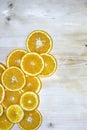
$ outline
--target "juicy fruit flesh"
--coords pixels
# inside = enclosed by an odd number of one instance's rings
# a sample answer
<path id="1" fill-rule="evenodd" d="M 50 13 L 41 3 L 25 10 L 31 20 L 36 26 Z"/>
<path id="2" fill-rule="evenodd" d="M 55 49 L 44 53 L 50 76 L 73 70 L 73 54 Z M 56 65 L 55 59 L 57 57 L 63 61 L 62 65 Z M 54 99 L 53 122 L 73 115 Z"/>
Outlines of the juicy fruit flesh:
<path id="1" fill-rule="evenodd" d="M 24 92 L 31 91 L 38 93 L 40 91 L 42 84 L 39 78 L 38 77 L 26 76 L 26 84 L 22 91 Z"/>
<path id="2" fill-rule="evenodd" d="M 19 123 L 19 126 L 23 129 L 29 130 L 38 129 L 40 126 L 42 121 L 42 117 L 39 111 L 36 110 L 31 112 L 26 111 L 24 112 L 24 116 L 23 120 Z"/>
<path id="3" fill-rule="evenodd" d="M 6 109 L 7 108 L 11 105 L 14 104 L 20 104 L 20 99 L 21 93 L 19 91 L 15 92 L 13 92 L 6 90 L 5 93 L 5 97 L 3 103 L 2 103 L 4 108 Z"/>
<path id="4" fill-rule="evenodd" d="M 21 105 L 24 110 L 31 111 L 37 108 L 39 104 L 39 96 L 37 95 L 33 92 L 26 92 L 21 96 L 20 103 Z"/>
<path id="5" fill-rule="evenodd" d="M 5 111 L 2 116 L 0 118 L 0 129 L 3 130 L 9 130 L 13 125 L 13 123 L 12 123 L 7 119 Z"/>
<path id="6" fill-rule="evenodd" d="M 21 65 L 22 70 L 27 74 L 31 75 L 32 76 L 38 75 L 43 69 L 44 65 L 43 58 L 42 60 L 41 56 L 35 53 L 30 53 L 32 54 L 29 53 L 25 55 L 22 60 Z"/>
<path id="7" fill-rule="evenodd" d="M 28 36 L 27 41 L 27 49 L 31 52 L 36 52 L 40 54 L 42 53 L 46 53 L 50 51 L 52 47 L 52 39 L 51 38 L 46 32 L 42 31 L 35 31 L 33 32 Z"/>
<path id="8" fill-rule="evenodd" d="M 0 62 L 0 84 L 1 82 L 1 76 L 5 69 L 4 64 L 3 66 Z"/>
<path id="9" fill-rule="evenodd" d="M 4 106 L 0 105 L 0 116 L 2 116 L 3 112 L 3 107 Z"/>
<path id="10" fill-rule="evenodd" d="M 42 70 L 41 75 L 43 75 L 46 76 L 44 75 L 48 76 L 54 73 L 54 72 L 56 68 L 56 62 L 55 58 L 51 55 L 47 54 L 43 54 L 41 55 L 44 61 L 45 65 L 43 71 Z"/>
<path id="11" fill-rule="evenodd" d="M 19 50 L 15 50 L 10 53 L 7 59 L 7 65 L 8 67 L 13 66 L 14 66 L 20 67 L 21 60 L 23 56 L 27 53 L 25 50 L 17 49 Z"/>
<path id="12" fill-rule="evenodd" d="M 9 68 L 5 71 L 4 72 L 2 76 L 2 81 L 3 85 L 7 88 L 6 89 L 13 91 L 17 91 L 19 89 L 23 88 L 25 84 L 25 77 L 22 71 L 16 67 L 11 67 Z"/>
<path id="13" fill-rule="evenodd" d="M 22 120 L 24 115 L 24 113 L 22 109 L 19 105 L 11 105 L 7 110 L 7 116 L 10 121 L 14 123 L 16 123 Z"/>

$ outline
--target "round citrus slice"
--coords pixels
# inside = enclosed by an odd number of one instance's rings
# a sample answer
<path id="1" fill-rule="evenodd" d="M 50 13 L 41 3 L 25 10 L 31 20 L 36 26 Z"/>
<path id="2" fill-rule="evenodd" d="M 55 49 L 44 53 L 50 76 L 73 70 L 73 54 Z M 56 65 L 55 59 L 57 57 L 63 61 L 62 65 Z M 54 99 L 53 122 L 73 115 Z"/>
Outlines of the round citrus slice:
<path id="1" fill-rule="evenodd" d="M 7 108 L 7 112 L 6 113 L 7 117 L 9 120 L 10 121 L 13 123 L 18 123 L 19 122 L 23 119 L 24 115 L 24 113 L 22 109 L 19 105 L 15 104 L 16 105 L 12 105 Z"/>
<path id="2" fill-rule="evenodd" d="M 24 130 L 37 130 L 41 125 L 42 121 L 42 117 L 41 113 L 37 110 L 31 112 L 25 111 L 24 113 L 24 117 L 21 122 L 18 123 L 19 127 Z"/>
<path id="3" fill-rule="evenodd" d="M 13 123 L 12 123 L 7 119 L 5 111 L 2 115 L 1 117 L 0 115 L 0 130 L 9 130 L 13 127 Z"/>
<path id="4" fill-rule="evenodd" d="M 35 110 L 38 106 L 40 101 L 39 98 L 39 96 L 33 92 L 26 92 L 21 96 L 20 100 L 20 104 L 23 109 L 27 111 L 31 111 Z"/>
<path id="5" fill-rule="evenodd" d="M 42 84 L 41 80 L 37 77 L 34 77 L 26 75 L 26 84 L 24 88 L 23 87 L 22 92 L 31 91 L 36 92 L 34 93 L 39 93 L 40 89 L 41 91 Z"/>
<path id="6" fill-rule="evenodd" d="M 56 60 L 52 55 L 48 54 L 44 54 L 46 53 L 42 54 L 41 55 L 44 61 L 44 65 L 45 63 L 43 71 L 41 72 L 41 76 L 45 77 L 48 76 L 52 75 L 55 71 L 57 66 L 57 64 Z"/>
<path id="7" fill-rule="evenodd" d="M 20 100 L 21 94 L 18 90 L 17 92 L 13 91 L 5 90 L 5 97 L 2 103 L 2 104 L 5 109 L 9 107 L 11 105 L 16 104 L 20 104 Z"/>
<path id="8" fill-rule="evenodd" d="M 44 31 L 40 30 L 35 30 L 37 31 L 33 31 L 27 38 L 26 42 L 27 50 L 30 52 L 35 52 L 41 54 L 42 53 L 46 53 L 50 52 L 50 51 L 52 48 L 52 39 L 48 33 Z"/>
<path id="9" fill-rule="evenodd" d="M 1 76 L 4 71 L 6 68 L 4 64 L 0 63 L 0 84 L 1 82 Z"/>
<path id="10" fill-rule="evenodd" d="M 4 99 L 5 95 L 5 91 L 3 86 L 0 84 L 0 103 L 2 103 Z"/>
<path id="11" fill-rule="evenodd" d="M 9 54 L 7 58 L 7 62 L 5 63 L 7 63 L 7 67 L 15 66 L 20 67 L 20 63 L 22 58 L 27 52 L 25 50 L 19 49 L 15 49 L 17 50 L 14 50 Z"/>
<path id="12" fill-rule="evenodd" d="M 10 67 L 4 71 L 2 75 L 2 79 L 1 77 L 2 81 L 2 83 L 5 88 L 11 91 L 16 91 L 20 90 L 25 86 L 26 82 L 25 76 L 23 72 L 21 71 L 22 70 L 17 67 Z"/>
<path id="13" fill-rule="evenodd" d="M 39 54 L 35 53 L 28 53 L 26 54 L 25 54 L 21 61 L 21 66 L 22 70 L 26 73 L 25 74 L 31 75 L 29 76 L 34 76 L 39 75 L 42 71 L 44 67 L 44 63 L 43 59 Z"/>
<path id="14" fill-rule="evenodd" d="M 0 105 L 0 118 L 2 116 L 3 112 L 3 107 L 4 106 Z"/>

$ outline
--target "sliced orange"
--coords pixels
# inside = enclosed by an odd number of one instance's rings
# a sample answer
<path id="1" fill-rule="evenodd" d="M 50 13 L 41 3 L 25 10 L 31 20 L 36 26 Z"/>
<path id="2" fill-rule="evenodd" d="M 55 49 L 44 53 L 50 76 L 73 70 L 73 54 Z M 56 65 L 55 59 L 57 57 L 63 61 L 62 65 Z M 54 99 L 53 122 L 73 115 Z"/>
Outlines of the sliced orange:
<path id="1" fill-rule="evenodd" d="M 16 91 L 20 90 L 25 86 L 26 82 L 25 76 L 23 72 L 21 71 L 22 70 L 17 67 L 10 67 L 4 71 L 2 75 L 2 83 L 5 88 L 11 91 Z"/>
<path id="2" fill-rule="evenodd" d="M 11 105 L 16 104 L 20 104 L 20 100 L 21 94 L 18 90 L 17 92 L 13 91 L 5 90 L 5 97 L 2 103 L 2 104 L 5 109 L 9 107 Z"/>
<path id="3" fill-rule="evenodd" d="M 53 58 L 55 57 L 49 54 L 43 53 L 45 54 L 41 54 L 42 57 L 44 61 L 45 65 L 43 71 L 41 72 L 41 76 L 45 77 L 48 76 L 52 75 L 55 71 L 57 67 L 57 63 L 55 58 Z"/>
<path id="4" fill-rule="evenodd" d="M 4 99 L 5 95 L 5 91 L 3 86 L 0 84 L 0 103 L 2 103 Z"/>
<path id="5" fill-rule="evenodd" d="M 25 50 L 19 49 L 15 49 L 17 50 L 14 50 L 8 55 L 7 60 L 7 67 L 15 66 L 20 67 L 20 63 L 22 58 L 27 52 Z"/>
<path id="6" fill-rule="evenodd" d="M 40 54 L 42 53 L 46 53 L 50 52 L 50 51 L 52 48 L 52 39 L 48 33 L 44 31 L 40 30 L 38 30 L 31 32 L 31 33 L 27 38 L 26 42 L 27 50 L 30 52 L 36 52 Z"/>
<path id="7" fill-rule="evenodd" d="M 2 115 L 1 117 L 0 115 L 0 130 L 9 130 L 13 127 L 13 123 L 12 123 L 7 119 L 5 111 Z"/>
<path id="8" fill-rule="evenodd" d="M 26 73 L 25 74 L 31 75 L 29 76 L 34 76 L 39 75 L 42 71 L 44 67 L 44 63 L 43 59 L 39 54 L 35 53 L 28 53 L 26 54 L 25 54 L 21 61 L 21 66 L 22 70 Z"/>
<path id="9" fill-rule="evenodd" d="M 38 77 L 34 77 L 26 75 L 26 84 L 24 88 L 23 87 L 22 92 L 32 91 L 36 93 L 40 93 L 39 92 L 42 86 L 42 82 L 41 81 Z"/>
<path id="10" fill-rule="evenodd" d="M 1 76 L 4 71 L 6 68 L 4 64 L 0 63 L 0 84 L 1 82 Z"/>
<path id="11" fill-rule="evenodd" d="M 23 119 L 24 115 L 24 113 L 22 109 L 19 105 L 15 104 L 16 105 L 11 105 L 7 108 L 7 112 L 6 113 L 7 117 L 9 120 L 10 121 L 13 123 L 18 123 L 19 122 Z"/>
<path id="12" fill-rule="evenodd" d="M 42 117 L 41 113 L 37 110 L 31 112 L 25 111 L 24 113 L 24 117 L 21 122 L 18 123 L 19 127 L 24 130 L 37 130 L 41 125 L 42 121 Z"/>
<path id="13" fill-rule="evenodd" d="M 39 96 L 33 92 L 26 92 L 21 96 L 20 100 L 20 104 L 23 109 L 27 111 L 31 111 L 35 110 L 38 106 L 40 101 L 39 98 Z"/>
<path id="14" fill-rule="evenodd" d="M 0 118 L 2 116 L 3 112 L 3 107 L 4 106 L 0 105 Z"/>

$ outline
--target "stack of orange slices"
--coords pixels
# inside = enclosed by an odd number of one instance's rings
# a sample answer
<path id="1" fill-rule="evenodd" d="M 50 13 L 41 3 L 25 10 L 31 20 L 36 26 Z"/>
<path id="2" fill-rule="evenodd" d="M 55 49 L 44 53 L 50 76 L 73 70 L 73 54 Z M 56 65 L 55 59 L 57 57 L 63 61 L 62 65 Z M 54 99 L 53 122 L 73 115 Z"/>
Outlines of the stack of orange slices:
<path id="1" fill-rule="evenodd" d="M 16 49 L 11 52 L 7 57 L 6 61 L 6 65 L 0 63 L 0 130 L 10 130 L 16 122 L 20 128 L 20 129 L 25 130 L 35 130 L 39 128 L 42 122 L 42 116 L 39 110 L 38 109 L 40 102 L 40 100 L 39 93 L 42 87 L 42 83 L 40 79 L 40 77 L 46 77 L 51 75 L 55 72 L 57 64 L 56 59 L 50 54 L 49 54 L 53 46 L 53 43 L 51 38 L 47 32 L 40 30 L 36 30 L 38 31 L 34 31 L 27 37 L 26 44 L 26 50 L 20 49 Z"/>

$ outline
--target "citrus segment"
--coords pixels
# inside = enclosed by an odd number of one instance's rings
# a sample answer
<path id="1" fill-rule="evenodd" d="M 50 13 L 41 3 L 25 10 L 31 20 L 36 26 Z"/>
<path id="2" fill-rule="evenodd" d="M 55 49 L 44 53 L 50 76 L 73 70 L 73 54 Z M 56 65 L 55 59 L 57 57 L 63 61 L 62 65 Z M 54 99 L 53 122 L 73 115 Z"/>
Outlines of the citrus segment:
<path id="1" fill-rule="evenodd" d="M 4 71 L 6 68 L 4 64 L 0 63 L 0 84 L 1 82 L 1 76 Z"/>
<path id="2" fill-rule="evenodd" d="M 47 32 L 40 30 L 35 30 L 37 31 L 33 31 L 27 38 L 26 42 L 27 50 L 30 52 L 35 52 L 41 54 L 42 53 L 46 53 L 50 52 L 50 51 L 52 48 L 52 39 Z"/>
<path id="3" fill-rule="evenodd" d="M 26 55 L 22 58 L 21 62 L 21 66 L 22 70 L 26 73 L 25 74 L 31 75 L 29 76 L 34 76 L 39 75 L 42 71 L 44 67 L 44 63 L 43 59 L 39 54 L 35 53 L 29 53 L 25 54 Z"/>
<path id="4" fill-rule="evenodd" d="M 2 116 L 3 112 L 3 107 L 4 106 L 0 105 L 0 116 Z"/>
<path id="5" fill-rule="evenodd" d="M 2 103 L 4 99 L 5 95 L 5 91 L 3 86 L 0 84 L 0 103 Z"/>
<path id="6" fill-rule="evenodd" d="M 39 96 L 33 92 L 26 92 L 21 96 L 20 100 L 20 104 L 23 109 L 27 111 L 32 111 L 38 107 L 40 101 L 39 100 Z"/>
<path id="7" fill-rule="evenodd" d="M 20 63 L 22 58 L 27 52 L 25 50 L 19 49 L 15 49 L 17 50 L 14 50 L 8 55 L 7 60 L 7 67 L 15 66 L 20 67 Z"/>
<path id="8" fill-rule="evenodd" d="M 31 91 L 38 93 L 39 93 L 40 90 L 42 86 L 41 80 L 37 77 L 34 77 L 26 75 L 26 84 L 22 91 L 22 92 Z"/>
<path id="9" fill-rule="evenodd" d="M 17 92 L 13 91 L 5 90 L 5 97 L 2 103 L 2 104 L 5 109 L 9 107 L 10 105 L 15 104 L 20 104 L 20 100 L 21 94 L 18 90 Z"/>
<path id="10" fill-rule="evenodd" d="M 7 112 L 6 113 L 7 117 L 9 120 L 10 121 L 13 123 L 17 123 L 21 121 L 23 119 L 24 115 L 24 113 L 21 107 L 20 106 L 15 104 L 16 105 L 12 105 L 7 108 Z"/>
<path id="11" fill-rule="evenodd" d="M 18 123 L 19 127 L 24 130 L 37 130 L 40 126 L 42 122 L 42 117 L 41 113 L 37 110 L 31 112 L 25 111 L 24 113 L 24 117 L 20 123 Z"/>
<path id="12" fill-rule="evenodd" d="M 5 111 L 2 116 L 0 118 L 0 130 L 10 130 L 12 128 L 13 124 L 14 123 L 12 123 L 7 119 Z"/>
<path id="13" fill-rule="evenodd" d="M 6 89 L 10 90 L 11 91 L 16 91 L 22 89 L 25 85 L 26 81 L 24 73 L 17 67 L 10 67 L 4 71 L 2 75 L 2 83 Z"/>
<path id="14" fill-rule="evenodd" d="M 45 63 L 43 71 L 41 72 L 41 76 L 45 76 L 43 77 L 48 76 L 49 76 L 53 74 L 55 72 L 57 64 L 56 60 L 52 55 L 48 54 L 41 54 L 42 57 L 44 61 L 44 65 Z"/>

